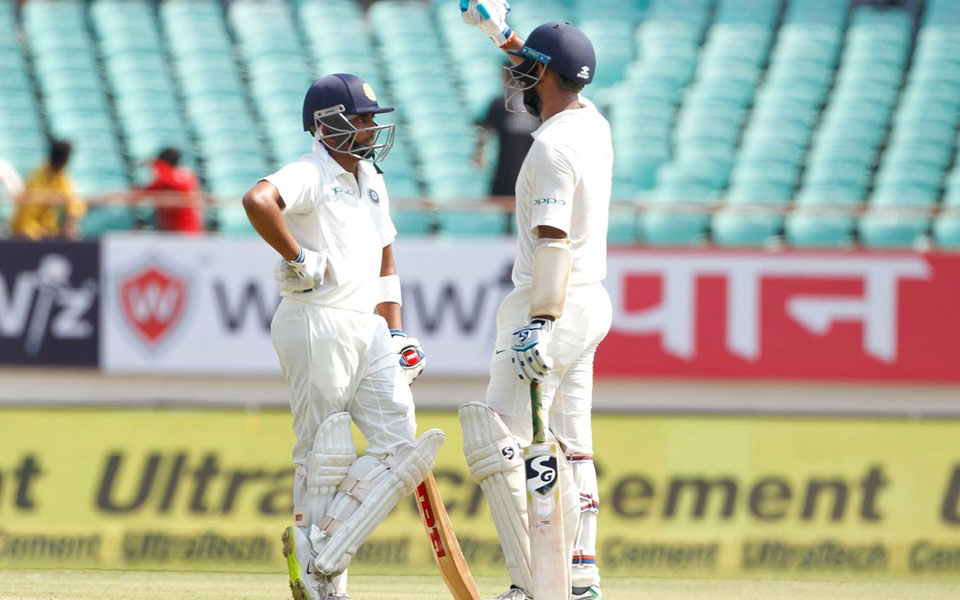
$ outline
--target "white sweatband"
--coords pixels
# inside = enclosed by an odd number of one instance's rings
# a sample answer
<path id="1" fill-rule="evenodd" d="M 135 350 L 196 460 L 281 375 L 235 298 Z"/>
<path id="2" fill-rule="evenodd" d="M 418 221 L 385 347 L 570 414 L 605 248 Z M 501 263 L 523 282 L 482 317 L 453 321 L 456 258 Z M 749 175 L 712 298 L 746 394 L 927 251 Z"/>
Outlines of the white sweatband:
<path id="1" fill-rule="evenodd" d="M 378 303 L 391 302 L 402 306 L 400 277 L 395 274 L 393 275 L 381 276 L 379 279 L 379 288 Z"/>
<path id="2" fill-rule="evenodd" d="M 531 317 L 548 316 L 557 319 L 563 314 L 572 262 L 572 253 L 569 239 L 539 238 L 534 251 L 530 313 Z"/>

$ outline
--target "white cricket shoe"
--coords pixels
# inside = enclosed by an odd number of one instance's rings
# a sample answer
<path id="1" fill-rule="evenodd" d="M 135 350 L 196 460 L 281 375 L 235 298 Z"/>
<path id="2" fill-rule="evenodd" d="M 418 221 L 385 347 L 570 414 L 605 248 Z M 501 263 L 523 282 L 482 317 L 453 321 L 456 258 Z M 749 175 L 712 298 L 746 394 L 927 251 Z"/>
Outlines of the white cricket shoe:
<path id="1" fill-rule="evenodd" d="M 514 585 L 511 585 L 510 589 L 503 593 L 497 596 L 494 600 L 533 600 L 533 598 L 522 589 Z"/>
<path id="2" fill-rule="evenodd" d="M 299 527 L 289 526 L 284 531 L 282 537 L 282 552 L 287 561 L 289 577 L 289 584 L 293 600 L 350 600 L 348 596 L 335 593 L 329 579 L 311 571 L 313 567 L 312 547 L 309 538 Z"/>
<path id="3" fill-rule="evenodd" d="M 576 587 L 572 588 L 572 600 L 602 600 L 602 593 L 599 586 L 589 586 L 587 587 Z"/>

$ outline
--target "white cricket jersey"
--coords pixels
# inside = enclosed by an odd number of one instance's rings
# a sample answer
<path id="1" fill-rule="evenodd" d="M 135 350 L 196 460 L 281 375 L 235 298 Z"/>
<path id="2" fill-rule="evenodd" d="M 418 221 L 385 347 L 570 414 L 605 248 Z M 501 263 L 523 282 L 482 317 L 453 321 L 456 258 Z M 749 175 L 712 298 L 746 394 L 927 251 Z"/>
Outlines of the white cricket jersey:
<path id="1" fill-rule="evenodd" d="M 572 262 L 570 286 L 601 282 L 606 276 L 606 240 L 612 176 L 613 150 L 609 124 L 592 103 L 581 97 L 582 108 L 563 111 L 549 118 L 533 133 L 534 141 L 521 167 L 516 184 L 516 216 L 518 228 L 518 244 L 512 279 L 516 287 L 530 286 L 532 278 L 533 255 L 537 238 L 535 228 L 542 225 L 563 230 L 571 240 Z"/>
<path id="2" fill-rule="evenodd" d="M 383 248 L 393 242 L 397 232 L 389 216 L 389 202 L 383 178 L 372 163 L 360 160 L 358 169 L 359 181 L 336 162 L 322 146 L 263 179 L 275 185 L 285 204 L 282 214 L 285 224 L 295 239 L 305 248 L 327 256 L 327 267 L 323 282 L 318 289 L 304 293 L 282 293 L 287 297 L 313 304 L 369 312 L 374 310 L 378 299 L 379 281 Z"/>

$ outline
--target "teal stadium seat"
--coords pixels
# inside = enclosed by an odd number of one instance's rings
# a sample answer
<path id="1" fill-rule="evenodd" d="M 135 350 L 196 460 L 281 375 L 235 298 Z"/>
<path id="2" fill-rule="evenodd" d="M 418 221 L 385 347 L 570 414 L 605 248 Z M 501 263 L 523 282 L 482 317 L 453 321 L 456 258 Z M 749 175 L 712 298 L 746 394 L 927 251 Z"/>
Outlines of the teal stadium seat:
<path id="1" fill-rule="evenodd" d="M 915 247 L 926 238 L 930 228 L 931 220 L 928 216 L 899 214 L 895 211 L 876 210 L 865 213 L 859 218 L 859 237 L 862 244 L 869 248 L 910 248 Z"/>
<path id="2" fill-rule="evenodd" d="M 129 206 L 104 205 L 102 206 L 90 206 L 80 224 L 80 232 L 82 237 L 88 239 L 94 239 L 98 238 L 108 231 L 123 231 L 133 229 L 136 223 L 135 211 Z"/>
<path id="3" fill-rule="evenodd" d="M 853 244 L 853 235 L 855 224 L 855 217 L 842 214 L 833 214 L 803 210 L 796 210 L 786 217 L 785 222 L 786 239 L 792 246 L 807 248 L 847 248 Z"/>
<path id="4" fill-rule="evenodd" d="M 436 219 L 434 213 L 427 210 L 393 209 L 391 212 L 391 219 L 399 234 L 403 236 L 425 236 L 434 233 L 436 226 Z"/>
<path id="5" fill-rule="evenodd" d="M 607 243 L 615 245 L 627 245 L 636 243 L 639 239 L 638 220 L 635 210 L 625 209 L 618 209 L 619 207 L 613 206 L 609 214 L 609 219 L 607 237 Z"/>
<path id="6" fill-rule="evenodd" d="M 231 235 L 256 235 L 256 232 L 250 223 L 243 206 L 239 205 L 237 197 L 232 204 L 225 205 L 217 207 L 215 216 L 217 224 L 218 231 L 224 234 Z"/>
<path id="7" fill-rule="evenodd" d="M 866 189 L 860 186 L 839 183 L 835 184 L 818 183 L 802 186 L 795 196 L 795 205 L 806 207 L 855 206 L 864 202 L 866 195 Z"/>
<path id="8" fill-rule="evenodd" d="M 707 230 L 709 223 L 709 215 L 702 213 L 679 212 L 663 208 L 653 208 L 639 216 L 639 226 L 641 234 L 641 239 L 644 243 L 655 246 L 681 246 L 704 245 L 707 240 Z"/>
<path id="9" fill-rule="evenodd" d="M 476 211 L 464 210 L 445 210 L 437 213 L 438 234 L 453 237 L 488 237 L 505 235 L 508 231 L 509 223 L 508 215 L 498 210 L 480 210 Z"/>
<path id="10" fill-rule="evenodd" d="M 954 250 L 960 250 L 960 213 L 954 212 L 945 212 L 938 217 L 934 223 L 933 228 L 933 239 L 938 247 Z"/>
<path id="11" fill-rule="evenodd" d="M 734 207 L 726 207 L 714 214 L 712 221 L 712 239 L 716 244 L 726 247 L 759 247 L 771 242 L 779 233 L 783 226 L 783 217 L 779 215 L 746 210 Z"/>
<path id="12" fill-rule="evenodd" d="M 782 185 L 758 183 L 733 183 L 727 191 L 724 200 L 730 206 L 786 205 L 791 201 L 793 196 L 793 190 Z"/>

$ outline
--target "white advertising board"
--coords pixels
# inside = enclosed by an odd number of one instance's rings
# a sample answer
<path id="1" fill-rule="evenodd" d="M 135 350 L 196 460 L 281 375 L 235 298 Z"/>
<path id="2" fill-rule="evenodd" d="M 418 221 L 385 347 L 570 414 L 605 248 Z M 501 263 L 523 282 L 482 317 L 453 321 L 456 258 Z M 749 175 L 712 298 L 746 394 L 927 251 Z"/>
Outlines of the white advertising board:
<path id="1" fill-rule="evenodd" d="M 214 237 L 190 238 L 177 236 L 118 234 L 105 237 L 102 248 L 101 367 L 106 373 L 142 373 L 250 375 L 279 374 L 279 365 L 270 340 L 269 322 L 279 299 L 271 272 L 278 256 L 259 238 Z M 500 301 L 512 286 L 509 279 L 515 245 L 511 240 L 462 241 L 432 240 L 400 240 L 393 248 L 403 284 L 403 315 L 405 329 L 422 343 L 428 356 L 428 372 L 432 375 L 485 375 L 495 336 L 495 313 Z"/>

